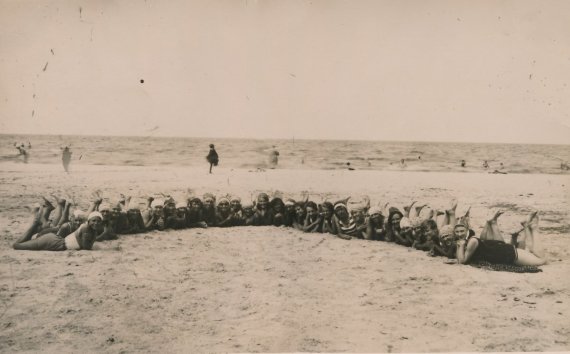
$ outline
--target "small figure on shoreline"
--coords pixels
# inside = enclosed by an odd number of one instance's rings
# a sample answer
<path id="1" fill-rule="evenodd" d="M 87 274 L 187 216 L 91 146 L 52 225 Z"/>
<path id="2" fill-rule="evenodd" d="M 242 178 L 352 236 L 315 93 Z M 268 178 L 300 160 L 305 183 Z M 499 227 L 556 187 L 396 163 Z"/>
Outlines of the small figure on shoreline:
<path id="1" fill-rule="evenodd" d="M 489 165 L 487 160 L 484 160 L 483 166 L 485 169 L 489 168 Z"/>
<path id="2" fill-rule="evenodd" d="M 277 167 L 278 161 L 279 153 L 276 149 L 276 147 L 274 144 L 273 147 L 269 154 L 269 158 L 270 168 L 274 169 L 275 168 Z"/>
<path id="3" fill-rule="evenodd" d="M 466 161 L 465 160 L 461 160 L 461 167 L 466 167 Z"/>
<path id="4" fill-rule="evenodd" d="M 210 148 L 209 152 L 206 158 L 210 164 L 209 172 L 211 175 L 212 171 L 212 167 L 218 165 L 219 159 L 217 152 L 216 152 L 214 144 L 210 144 L 209 146 Z"/>
<path id="5" fill-rule="evenodd" d="M 71 159 L 72 152 L 70 150 L 68 146 L 64 146 L 66 147 L 62 149 L 62 161 L 64 169 L 66 173 L 69 173 L 69 166 Z"/>
<path id="6" fill-rule="evenodd" d="M 28 158 L 29 156 L 25 148 L 24 142 L 19 146 L 18 147 L 16 142 L 14 145 L 19 152 L 20 153 L 18 154 L 23 156 L 23 162 L 26 163 L 28 162 Z"/>

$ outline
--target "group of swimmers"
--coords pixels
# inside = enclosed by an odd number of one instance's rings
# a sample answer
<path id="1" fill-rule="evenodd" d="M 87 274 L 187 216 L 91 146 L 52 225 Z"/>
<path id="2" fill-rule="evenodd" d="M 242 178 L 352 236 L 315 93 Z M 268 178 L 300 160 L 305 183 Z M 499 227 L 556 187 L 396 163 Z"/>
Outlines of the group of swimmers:
<path id="1" fill-rule="evenodd" d="M 368 197 L 356 203 L 348 198 L 334 202 L 325 201 L 317 205 L 305 195 L 302 201 L 277 197 L 270 198 L 267 193 L 259 193 L 253 202 L 243 202 L 239 197 L 224 195 L 217 198 L 208 192 L 201 197 L 193 196 L 178 202 L 169 196 L 164 199 L 148 198 L 143 204 L 136 203 L 129 197 L 122 197 L 120 201 L 113 205 L 103 202 L 100 192 L 95 192 L 88 211 L 84 212 L 76 208 L 72 202 L 57 198 L 54 204 L 44 197 L 43 204 L 35 207 L 33 220 L 28 230 L 13 245 L 16 250 L 44 250 L 91 249 L 95 242 L 116 239 L 118 235 L 143 233 L 148 231 L 174 229 L 243 226 L 264 226 L 291 227 L 307 233 L 327 233 L 346 240 L 357 239 L 384 241 L 428 252 L 432 256 L 444 256 L 457 259 L 460 263 L 483 261 L 492 263 L 537 266 L 545 263 L 543 255 L 535 251 L 538 222 L 537 212 L 533 212 L 521 225 L 521 229 L 511 235 L 506 243 L 497 225 L 497 221 L 502 212 L 497 212 L 486 224 L 478 237 L 470 226 L 469 210 L 462 217 L 456 217 L 457 202 L 453 201 L 447 210 L 439 211 L 414 202 L 400 210 L 387 204 L 381 207 L 371 206 Z M 428 212 L 421 213 L 425 207 Z"/>

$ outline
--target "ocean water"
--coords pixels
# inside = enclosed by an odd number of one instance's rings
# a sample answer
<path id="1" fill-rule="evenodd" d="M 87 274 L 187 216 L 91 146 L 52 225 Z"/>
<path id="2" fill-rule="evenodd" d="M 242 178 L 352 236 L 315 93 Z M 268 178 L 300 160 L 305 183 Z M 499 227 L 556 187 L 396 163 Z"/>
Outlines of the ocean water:
<path id="1" fill-rule="evenodd" d="M 24 162 L 14 145 L 24 143 L 28 152 L 28 163 L 41 164 L 61 164 L 61 148 L 68 145 L 72 152 L 72 165 L 106 165 L 151 166 L 171 165 L 184 166 L 208 166 L 205 157 L 208 153 L 210 143 L 214 143 L 220 158 L 220 166 L 227 168 L 241 168 L 252 169 L 268 167 L 269 153 L 274 145 L 280 154 L 278 168 L 295 169 L 345 169 L 349 166 L 356 169 L 381 170 L 482 172 L 498 170 L 509 173 L 552 174 L 570 174 L 570 171 L 561 170 L 561 162 L 570 163 L 570 145 L 483 144 L 479 143 L 399 142 L 373 141 L 239 139 L 205 138 L 120 137 L 90 136 L 0 135 L 0 166 L 4 163 Z M 485 169 L 482 165 L 486 159 L 490 167 Z M 460 160 L 466 160 L 466 167 L 461 167 Z M 401 165 L 401 159 L 405 159 L 405 164 Z M 33 148 L 27 148 L 29 142 Z"/>

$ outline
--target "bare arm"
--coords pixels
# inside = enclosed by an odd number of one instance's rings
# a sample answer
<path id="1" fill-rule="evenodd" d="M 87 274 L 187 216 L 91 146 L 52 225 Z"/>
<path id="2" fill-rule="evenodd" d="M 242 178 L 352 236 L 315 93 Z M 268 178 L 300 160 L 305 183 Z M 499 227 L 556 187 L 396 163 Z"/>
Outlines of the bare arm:
<path id="1" fill-rule="evenodd" d="M 480 241 L 476 240 L 478 239 L 471 237 L 467 243 L 463 240 L 459 241 L 457 248 L 457 252 L 456 254 L 458 262 L 462 264 L 466 264 L 470 260 L 478 246 Z"/>

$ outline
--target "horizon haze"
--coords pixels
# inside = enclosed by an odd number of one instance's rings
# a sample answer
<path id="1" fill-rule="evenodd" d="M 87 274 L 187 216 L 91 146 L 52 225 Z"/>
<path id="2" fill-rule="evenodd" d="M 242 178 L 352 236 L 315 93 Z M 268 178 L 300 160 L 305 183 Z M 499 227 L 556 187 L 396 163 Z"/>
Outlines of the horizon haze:
<path id="1" fill-rule="evenodd" d="M 0 133 L 23 134 L 286 139 L 509 143 L 538 144 L 568 144 L 570 140 L 570 39 L 570 2 L 562 1 L 333 1 L 138 1 L 104 2 L 93 0 L 59 2 L 54 0 L 25 2 L 0 0 L 0 107 Z"/>

